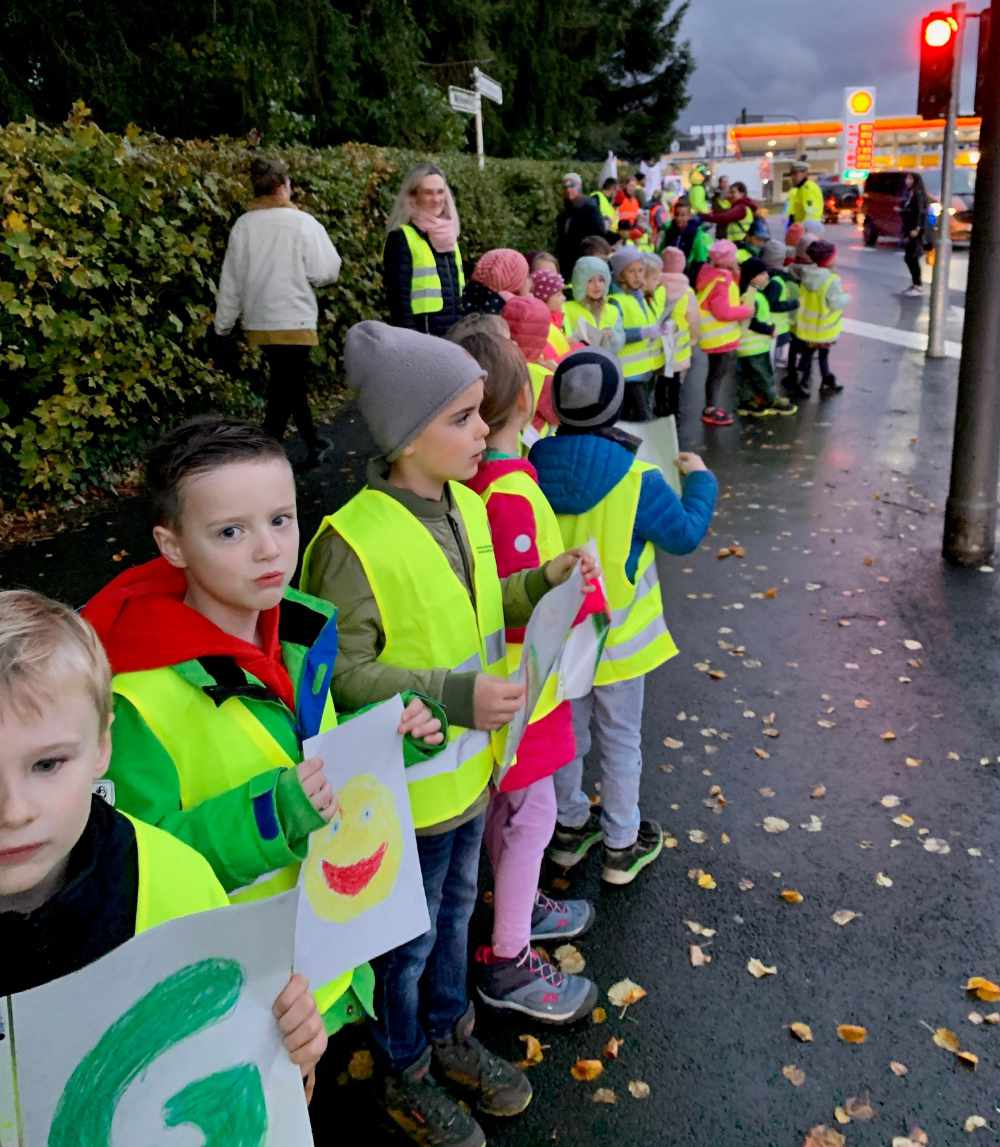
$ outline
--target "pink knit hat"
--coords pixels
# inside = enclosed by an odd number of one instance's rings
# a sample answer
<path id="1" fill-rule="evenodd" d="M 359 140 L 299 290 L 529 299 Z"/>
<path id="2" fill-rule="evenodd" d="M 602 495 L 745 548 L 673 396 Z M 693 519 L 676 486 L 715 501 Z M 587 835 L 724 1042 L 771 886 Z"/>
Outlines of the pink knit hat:
<path id="1" fill-rule="evenodd" d="M 565 282 L 561 274 L 553 271 L 544 270 L 532 273 L 532 294 L 544 302 L 563 291 Z"/>
<path id="2" fill-rule="evenodd" d="M 510 299 L 503 308 L 501 315 L 509 325 L 511 337 L 529 363 L 537 361 L 547 345 L 551 318 L 548 306 L 540 299 L 530 296 L 517 296 Z"/>
<path id="3" fill-rule="evenodd" d="M 711 247 L 709 253 L 710 262 L 715 266 L 735 270 L 737 266 L 737 246 L 729 240 L 717 240 Z"/>
<path id="4" fill-rule="evenodd" d="M 477 263 L 473 272 L 472 279 L 501 295 L 505 300 L 509 299 L 520 291 L 529 275 L 528 262 L 521 253 L 513 249 L 501 248 L 486 252 Z"/>
<path id="5" fill-rule="evenodd" d="M 665 272 L 676 273 L 683 272 L 686 265 L 686 259 L 683 251 L 677 247 L 666 247 L 662 253 L 662 267 Z"/>

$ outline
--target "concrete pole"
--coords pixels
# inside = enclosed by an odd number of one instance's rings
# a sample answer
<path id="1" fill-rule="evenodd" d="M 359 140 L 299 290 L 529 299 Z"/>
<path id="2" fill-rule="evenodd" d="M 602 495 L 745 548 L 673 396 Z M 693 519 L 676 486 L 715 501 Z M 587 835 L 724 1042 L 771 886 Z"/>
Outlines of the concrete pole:
<path id="1" fill-rule="evenodd" d="M 950 267 L 952 248 L 949 208 L 951 204 L 956 143 L 957 113 L 960 96 L 961 70 L 965 23 L 965 2 L 952 4 L 952 14 L 958 24 L 955 35 L 951 90 L 942 151 L 941 205 L 935 244 L 935 262 L 931 290 L 927 358 L 945 358 L 945 334 L 948 308 Z"/>
<path id="2" fill-rule="evenodd" d="M 943 554 L 948 561 L 964 566 L 975 566 L 988 561 L 995 547 L 1000 469 L 1000 323 L 996 322 L 1000 307 L 1000 21 L 993 21 L 986 65 L 987 72 L 966 299 L 966 309 L 958 387 L 950 487 L 946 505 Z"/>
<path id="3" fill-rule="evenodd" d="M 476 146 L 477 148 L 478 166 L 480 171 L 484 170 L 484 140 L 482 106 L 482 95 L 477 92 L 477 100 L 475 118 Z"/>

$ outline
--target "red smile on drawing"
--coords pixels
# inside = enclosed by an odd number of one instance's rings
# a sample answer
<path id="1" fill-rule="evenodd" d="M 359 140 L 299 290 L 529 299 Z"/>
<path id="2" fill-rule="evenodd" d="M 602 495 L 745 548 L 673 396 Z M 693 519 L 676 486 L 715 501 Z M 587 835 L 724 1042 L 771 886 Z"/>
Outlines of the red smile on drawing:
<path id="1" fill-rule="evenodd" d="M 389 844 L 384 841 L 372 855 L 353 864 L 345 866 L 332 865 L 324 860 L 322 864 L 323 874 L 329 888 L 337 894 L 348 896 L 356 896 L 369 884 L 381 866 Z"/>

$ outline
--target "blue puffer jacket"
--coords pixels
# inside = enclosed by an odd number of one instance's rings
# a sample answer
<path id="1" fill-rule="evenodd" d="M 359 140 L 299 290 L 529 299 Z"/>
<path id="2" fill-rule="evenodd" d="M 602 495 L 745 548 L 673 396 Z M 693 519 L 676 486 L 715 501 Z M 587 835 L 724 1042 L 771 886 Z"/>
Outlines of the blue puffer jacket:
<path id="1" fill-rule="evenodd" d="M 632 466 L 634 454 L 621 443 L 600 434 L 560 433 L 541 440 L 532 447 L 529 458 L 537 471 L 539 484 L 556 514 L 581 514 L 591 509 L 621 481 Z M 690 473 L 684 480 L 682 497 L 678 498 L 659 471 L 654 469 L 643 474 L 632 542 L 626 564 L 626 575 L 633 580 L 643 546 L 648 541 L 668 553 L 680 555 L 693 551 L 705 536 L 714 511 L 718 490 L 715 476 L 709 470 Z"/>

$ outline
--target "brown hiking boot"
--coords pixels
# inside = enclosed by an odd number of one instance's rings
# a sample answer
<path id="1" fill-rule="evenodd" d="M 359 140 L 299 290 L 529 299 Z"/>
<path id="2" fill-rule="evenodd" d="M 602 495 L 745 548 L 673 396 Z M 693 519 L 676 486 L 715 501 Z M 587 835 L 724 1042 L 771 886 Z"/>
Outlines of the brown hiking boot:
<path id="1" fill-rule="evenodd" d="M 506 1061 L 492 1054 L 471 1034 L 474 1026 L 474 1007 L 470 1004 L 468 1011 L 457 1023 L 452 1037 L 432 1042 L 434 1067 L 439 1078 L 465 1091 L 476 1101 L 479 1111 L 492 1116 L 506 1117 L 520 1114 L 531 1103 L 532 1087 L 524 1073 Z"/>
<path id="2" fill-rule="evenodd" d="M 439 1087 L 430 1073 L 431 1051 L 429 1046 L 416 1062 L 399 1074 L 386 1074 L 382 1080 L 381 1098 L 387 1114 L 412 1142 L 422 1147 L 486 1147 L 485 1134 L 468 1112 Z"/>

